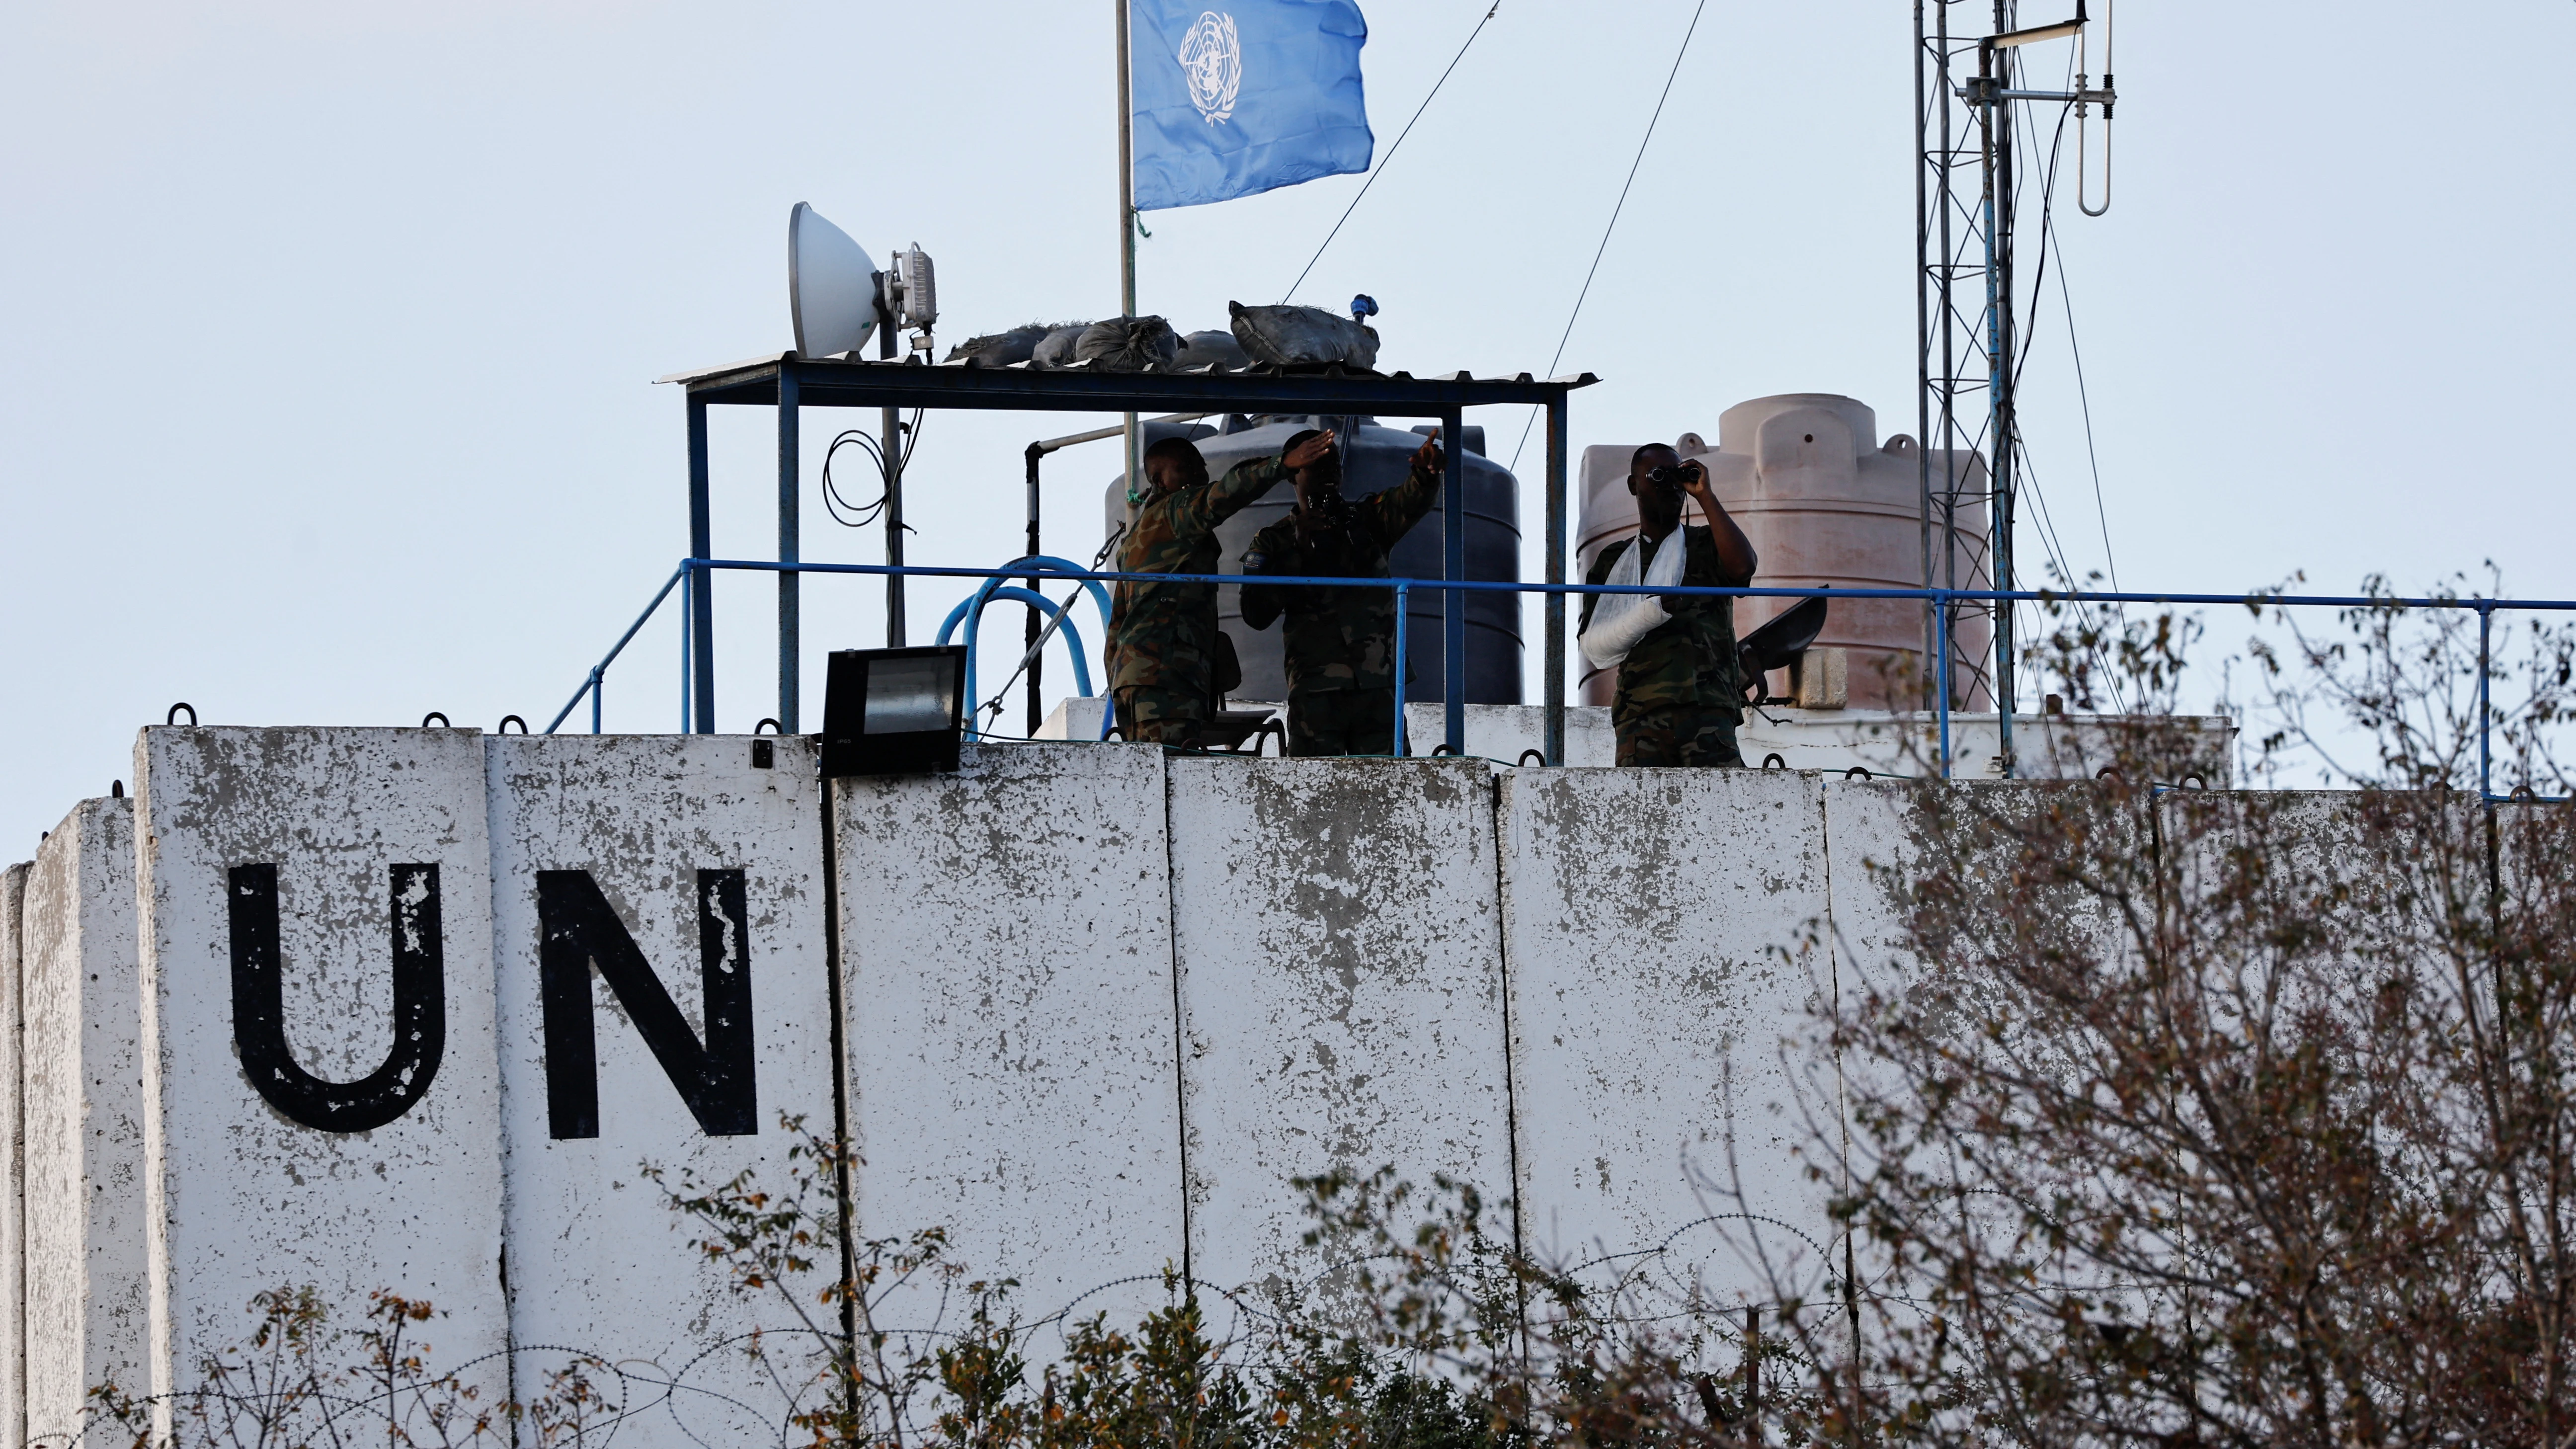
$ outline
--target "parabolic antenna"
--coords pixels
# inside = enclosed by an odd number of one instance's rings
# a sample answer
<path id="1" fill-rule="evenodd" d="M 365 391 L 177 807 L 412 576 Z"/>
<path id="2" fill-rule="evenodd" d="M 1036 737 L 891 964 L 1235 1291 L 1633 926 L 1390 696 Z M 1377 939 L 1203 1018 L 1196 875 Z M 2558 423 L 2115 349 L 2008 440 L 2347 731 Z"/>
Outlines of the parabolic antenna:
<path id="1" fill-rule="evenodd" d="M 867 343 L 877 323 L 878 273 L 871 258 L 854 239 L 800 200 L 791 213 L 789 248 L 790 299 L 796 350 L 805 357 L 820 357 L 859 350 Z"/>

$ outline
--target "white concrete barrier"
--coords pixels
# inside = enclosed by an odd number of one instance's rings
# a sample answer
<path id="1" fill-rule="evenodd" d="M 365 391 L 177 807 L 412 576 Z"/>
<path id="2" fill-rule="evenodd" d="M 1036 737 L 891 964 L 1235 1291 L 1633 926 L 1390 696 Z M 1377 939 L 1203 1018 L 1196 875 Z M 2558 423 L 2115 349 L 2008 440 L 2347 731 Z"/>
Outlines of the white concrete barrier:
<path id="1" fill-rule="evenodd" d="M 856 1235 L 869 1240 L 946 1226 L 955 1256 L 979 1275 L 1017 1277 L 1021 1305 L 1031 1316 L 1107 1310 L 1116 1322 L 1163 1300 L 1155 1275 L 1184 1256 L 1163 752 L 1149 745 L 967 746 L 958 776 L 857 778 L 838 784 L 838 868 L 858 1184 Z M 897 1306 L 895 1327 L 926 1327 L 926 1293 Z"/>
<path id="2" fill-rule="evenodd" d="M 27 1433 L 31 1440 L 66 1440 L 82 1431 L 90 1388 L 109 1380 L 138 1395 L 148 1387 L 144 1125 L 137 1059 L 134 813 L 129 799 L 83 801 L 44 839 L 27 882 L 21 926 L 24 972 L 24 1106 L 28 1151 L 25 1191 Z"/>
<path id="3" fill-rule="evenodd" d="M 464 1366 L 488 1402 L 506 1391 L 507 1316 L 501 1289 L 503 1187 L 482 740 L 473 730 L 148 728 L 141 739 L 142 1061 L 150 1248 L 153 1389 L 165 1395 L 195 1388 L 205 1356 L 248 1336 L 247 1304 L 260 1289 L 312 1283 L 348 1325 L 379 1288 L 435 1304 L 441 1316 L 421 1329 L 433 1371 Z"/>
<path id="4" fill-rule="evenodd" d="M 1826 914 L 1827 888 L 1819 783 L 1811 773 L 1697 770 L 1515 771 L 1501 786 L 1507 945 L 1514 988 L 1513 1035 L 1527 1246 L 1595 1282 L 1629 1282 L 1643 1290 L 1769 1301 L 1772 1278 L 1812 1287 L 1827 1234 L 1799 1149 L 1832 1119 L 1831 1080 L 1787 1043 L 1812 1033 L 1810 1011 L 1830 964 L 1799 937 Z"/>
<path id="5" fill-rule="evenodd" d="M 24 1333 L 24 1176 L 26 1164 L 23 1105 L 23 1041 L 21 924 L 25 891 L 33 866 L 31 861 L 10 866 L 0 873 L 0 1444 L 16 1445 L 25 1443 L 26 1343 Z"/>
<path id="6" fill-rule="evenodd" d="M 1288 1179 L 1344 1169 L 1363 1176 L 1385 1165 L 1426 1191 L 1436 1173 L 1475 1184 L 1491 1198 L 1506 1196 L 1512 1173 L 1490 767 L 1480 761 L 1174 760 L 1170 767 L 1172 902 L 1183 1028 L 1193 1273 L 1220 1286 L 1295 1293 L 1331 1264 L 1300 1241 L 1307 1224 Z"/>
<path id="7" fill-rule="evenodd" d="M 482 738 L 470 730 L 146 730 L 138 802 L 85 802 L 0 896 L 0 1121 L 21 1089 L 23 1208 L 0 1212 L 0 1443 L 23 1345 L 26 1432 L 73 1433 L 90 1386 L 188 1389 L 205 1354 L 243 1338 L 256 1290 L 311 1282 L 347 1322 L 378 1288 L 436 1302 L 433 1368 L 473 1361 L 490 1398 L 509 1392 L 506 1346 L 560 1345 L 635 1364 L 624 1435 L 652 1445 L 735 1441 L 777 1421 L 734 1336 L 793 1325 L 779 1302 L 736 1297 L 640 1168 L 787 1185 L 782 1112 L 832 1130 L 835 1073 L 846 1073 L 861 1240 L 941 1227 L 975 1276 L 1016 1278 L 1024 1317 L 1156 1307 L 1167 1264 L 1224 1286 L 1293 1294 L 1324 1272 L 1290 1177 L 1390 1167 L 1419 1186 L 1441 1173 L 1482 1187 L 1529 1250 L 1662 1290 L 1768 1296 L 1772 1276 L 1821 1292 L 1833 1230 L 1807 1166 L 1841 1110 L 1831 1057 L 1809 1047 L 1814 994 L 1905 981 L 1903 905 L 1870 867 L 1901 859 L 1919 832 L 1912 785 L 1756 771 L 1495 770 L 1483 762 L 1243 760 L 1092 743 L 968 746 L 960 774 L 841 781 L 829 843 L 809 741 L 698 737 Z M 1470 710 L 1470 733 L 1504 754 L 1535 711 Z M 892 1303 L 884 1327 L 930 1329 L 935 1292 Z M 844 1055 L 834 1058 L 831 974 L 837 944 Z M 532 1394 L 551 1364 L 521 1356 L 515 1389 Z M 1755 1234 L 1778 1255 L 1768 1269 L 1735 1251 Z M 2043 799 L 2023 784 L 1976 783 L 2006 801 Z"/>
<path id="8" fill-rule="evenodd" d="M 1463 716 L 1465 754 L 1511 765 L 1521 762 L 1528 751 L 1544 751 L 1544 710 L 1536 706 L 1467 704 Z M 1615 763 L 1617 745 L 1608 706 L 1569 705 L 1565 712 L 1565 765 L 1609 767 Z M 1408 701 L 1406 707 L 1407 754 L 1425 758 L 1445 742 L 1445 704 Z"/>
<path id="9" fill-rule="evenodd" d="M 789 1410 L 744 1347 L 758 1329 L 772 1358 L 819 1370 L 824 1343 L 807 1336 L 777 1287 L 736 1294 L 729 1269 L 690 1245 L 715 1234 L 674 1210 L 641 1166 L 660 1168 L 670 1190 L 703 1193 L 749 1171 L 761 1189 L 784 1196 L 792 1177 L 784 1115 L 829 1138 L 834 1118 L 831 999 L 826 962 L 819 780 L 812 740 L 701 736 L 494 736 L 486 739 L 504 1132 L 508 1142 L 509 1317 L 516 1344 L 572 1346 L 611 1359 L 625 1373 L 619 1443 L 680 1446 L 772 1438 Z M 836 1269 L 834 1189 L 827 1175 L 813 1201 L 823 1232 L 813 1271 L 780 1285 L 828 1329 L 838 1316 L 816 1300 Z M 559 1355 L 521 1355 L 520 1390 L 527 1393 Z"/>

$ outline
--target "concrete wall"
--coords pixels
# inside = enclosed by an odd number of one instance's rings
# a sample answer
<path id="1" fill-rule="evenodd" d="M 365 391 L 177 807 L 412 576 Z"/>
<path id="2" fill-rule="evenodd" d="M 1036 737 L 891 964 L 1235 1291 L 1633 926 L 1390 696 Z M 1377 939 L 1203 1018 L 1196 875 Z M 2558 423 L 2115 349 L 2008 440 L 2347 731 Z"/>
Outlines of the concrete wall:
<path id="1" fill-rule="evenodd" d="M 34 866 L 29 861 L 0 870 L 0 1444 L 20 1444 L 25 1437 L 24 1238 L 24 1187 L 23 1042 L 21 925 L 25 891 Z"/>
<path id="2" fill-rule="evenodd" d="M 1126 1315 L 1163 1299 L 1157 1275 L 1184 1258 L 1179 1086 L 1175 1050 L 1170 864 L 1162 751 L 1145 745 L 970 746 L 958 776 L 858 778 L 840 784 L 838 854 L 854 1135 L 859 1152 L 856 1234 L 881 1239 L 944 1224 L 955 1256 L 979 1276 L 1016 1276 L 1022 1308 L 1034 1318 L 1068 1307 Z M 929 1295 L 910 1295 L 893 1306 L 891 1327 L 928 1328 Z"/>
<path id="3" fill-rule="evenodd" d="M 689 1246 L 709 1230 L 668 1208 L 664 1190 L 639 1170 L 652 1163 L 673 1192 L 702 1192 L 751 1171 L 765 1188 L 784 1190 L 792 1174 L 783 1116 L 829 1136 L 834 1113 L 830 990 L 826 971 L 819 783 L 811 740 L 769 740 L 766 768 L 740 736 L 502 736 L 485 739 L 507 1199 L 509 1326 L 517 1344 L 585 1346 L 620 1358 L 632 1401 L 617 1438 L 645 1445 L 743 1442 L 774 1430 L 782 1415 L 775 1388 L 740 1349 L 754 1329 L 792 1330 L 797 1320 L 775 1289 L 740 1295 L 725 1268 Z M 577 1060 L 550 1061 L 541 967 L 540 872 L 582 872 L 597 888 L 679 1016 L 688 1035 L 665 1050 L 705 1052 L 719 1071 L 730 1035 L 708 1021 L 708 971 L 749 973 L 748 1103 L 703 1089 L 695 1110 L 594 962 L 570 957 L 593 1034 L 595 1122 L 556 1121 L 549 1072 L 578 1071 Z M 834 1267 L 828 1232 L 815 1270 L 779 1285 L 828 1323 L 832 1313 L 814 1302 Z M 768 1345 L 780 1358 L 804 1360 L 816 1344 L 786 1331 Z M 542 1353 L 520 1364 L 523 1389 L 554 1365 Z M 735 1113 L 712 1133 L 697 1111 Z M 727 872 L 738 872 L 742 914 L 735 917 Z M 828 1178 L 818 1205 L 832 1218 Z"/>
<path id="4" fill-rule="evenodd" d="M 247 1337 L 253 1294 L 283 1284 L 316 1284 L 348 1323 L 377 1288 L 432 1302 L 444 1315 L 421 1330 L 437 1369 L 484 1359 L 476 1373 L 487 1396 L 505 1392 L 506 1321 L 501 1297 L 502 1173 L 482 741 L 468 730 L 149 728 L 138 743 L 144 916 L 141 991 L 154 1390 L 164 1394 L 194 1388 L 206 1356 Z M 240 982 L 263 904 L 245 871 L 273 869 L 274 949 L 286 1062 L 257 1055 Z M 315 1125 L 330 1111 L 359 1114 Z"/>
<path id="5" fill-rule="evenodd" d="M 143 1187 L 144 1119 L 137 1057 L 134 802 L 112 798 L 84 801 L 46 836 L 28 879 L 22 917 L 25 1016 L 23 1080 L 27 1137 L 25 1327 L 28 1437 L 75 1435 L 81 1429 L 88 1389 L 111 1379 L 132 1393 L 147 1389 L 146 1208 Z"/>
<path id="6" fill-rule="evenodd" d="M 1171 762 L 1172 902 L 1182 1020 L 1193 1270 L 1201 1279 L 1272 1295 L 1301 1291 L 1331 1264 L 1299 1241 L 1308 1224 L 1287 1179 L 1341 1169 L 1363 1176 L 1386 1164 L 1425 1187 L 1436 1173 L 1496 1189 L 1512 1179 L 1492 806 L 1494 775 L 1482 763 L 1357 760 L 1224 761 L 1182 758 Z"/>
<path id="7" fill-rule="evenodd" d="M 190 1387 L 203 1354 L 244 1337 L 254 1290 L 314 1282 L 349 1316 L 380 1286 L 436 1302 L 434 1367 L 490 1354 L 488 1392 L 535 1390 L 559 1345 L 627 1363 L 628 1436 L 654 1444 L 741 1439 L 779 1406 L 726 1341 L 800 1326 L 785 1299 L 736 1295 L 641 1168 L 702 1188 L 744 1171 L 775 1191 L 793 1174 L 781 1113 L 828 1133 L 845 1085 L 862 1241 L 940 1227 L 974 1277 L 1016 1277 L 1022 1316 L 1132 1315 L 1162 1301 L 1166 1266 L 1256 1294 L 1299 1290 L 1326 1271 L 1288 1179 L 1341 1169 L 1473 1181 L 1530 1250 L 1654 1292 L 1759 1296 L 1775 1278 L 1815 1291 L 1831 1233 L 1804 1151 L 1840 1112 L 1834 1062 L 1805 1043 L 1816 997 L 1903 973 L 1900 908 L 1871 870 L 1910 848 L 1912 786 L 1801 773 L 1498 769 L 1485 762 L 1187 758 L 1136 745 L 970 745 L 959 774 L 840 781 L 829 846 L 808 742 L 721 737 L 481 737 L 470 731 L 149 729 L 140 743 L 140 847 L 128 801 L 87 801 L 53 834 L 24 878 L 22 965 L 28 1427 L 66 1433 L 91 1383 Z M 438 983 L 438 1063 L 367 1085 L 422 1040 L 401 980 Z M 882 1327 L 929 1331 L 942 1309 L 928 1286 L 886 1302 Z M 235 1001 L 236 967 L 279 984 L 274 1020 Z M 1775 1260 L 1747 1263 L 1722 1241 L 1757 1224 Z M 428 865 L 438 868 L 437 931 L 421 913 Z"/>
<path id="8" fill-rule="evenodd" d="M 1524 1227 L 1531 1250 L 1562 1263 L 1591 1263 L 1596 1281 L 1643 1274 L 1656 1286 L 1768 1301 L 1772 1277 L 1812 1282 L 1818 1249 L 1792 1233 L 1770 1232 L 1771 1262 L 1745 1261 L 1722 1244 L 1751 1225 L 1747 1215 L 1800 1223 L 1819 1238 L 1820 1199 L 1801 1171 L 1800 1147 L 1833 1109 L 1829 1071 L 1820 1100 L 1812 1053 L 1793 1046 L 1811 1035 L 1814 1000 L 1830 980 L 1830 962 L 1800 938 L 1827 910 L 1827 875 L 1818 777 L 1787 772 L 1519 771 L 1503 783 L 1504 888 L 1522 1141 Z"/>

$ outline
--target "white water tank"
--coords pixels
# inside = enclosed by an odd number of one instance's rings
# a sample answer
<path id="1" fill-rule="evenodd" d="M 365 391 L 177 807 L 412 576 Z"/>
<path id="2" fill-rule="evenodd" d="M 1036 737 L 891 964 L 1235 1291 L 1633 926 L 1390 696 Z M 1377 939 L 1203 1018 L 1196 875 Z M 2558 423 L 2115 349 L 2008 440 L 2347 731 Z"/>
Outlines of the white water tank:
<path id="1" fill-rule="evenodd" d="M 1915 439 L 1901 435 L 1878 444 L 1873 410 L 1853 398 L 1828 394 L 1786 394 L 1742 402 L 1721 414 L 1716 447 L 1690 432 L 1674 442 L 1679 453 L 1707 465 L 1718 497 L 1760 556 L 1757 586 L 1919 587 L 1925 584 L 1919 449 Z M 1907 709 L 1923 702 L 1905 688 L 1922 660 L 1927 614 L 1917 600 L 1833 600 L 1818 645 L 1849 651 L 1849 702 L 1854 707 Z M 1951 560 L 1942 559 L 1935 538 L 1935 583 L 1946 583 L 1954 560 L 1957 588 L 1987 588 L 1987 477 L 1980 455 L 1941 453 L 1930 459 L 1936 513 L 1945 486 L 1955 491 Z M 1575 576 L 1581 578 L 1604 547 L 1638 531 L 1637 511 L 1625 484 L 1636 443 L 1587 446 L 1582 457 Z M 1990 653 L 1990 624 L 1982 614 L 1959 615 L 1953 638 L 1953 704 L 1958 709 L 1991 708 L 1980 667 Z M 1787 598 L 1740 599 L 1735 616 L 1739 638 L 1797 601 Z M 1610 704 L 1615 675 L 1586 666 L 1579 693 L 1585 703 Z M 1703 522 L 1695 505 L 1686 505 L 1685 523 Z M 1786 693 L 1786 681 L 1775 674 L 1771 692 Z"/>

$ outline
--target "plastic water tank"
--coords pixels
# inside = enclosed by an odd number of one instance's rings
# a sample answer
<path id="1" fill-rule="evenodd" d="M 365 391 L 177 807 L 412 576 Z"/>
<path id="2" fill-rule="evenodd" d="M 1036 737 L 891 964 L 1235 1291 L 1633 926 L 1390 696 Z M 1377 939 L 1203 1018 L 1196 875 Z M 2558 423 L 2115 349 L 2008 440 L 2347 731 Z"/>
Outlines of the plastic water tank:
<path id="1" fill-rule="evenodd" d="M 1191 430 L 1213 477 L 1248 459 L 1279 456 L 1290 436 L 1311 426 L 1337 429 L 1344 447 L 1344 493 L 1357 500 L 1395 485 L 1408 475 L 1410 457 L 1436 425 L 1409 432 L 1379 425 L 1373 418 L 1231 415 L 1211 435 Z M 1465 444 L 1466 575 L 1469 579 L 1518 581 L 1520 554 L 1516 480 L 1509 470 L 1483 457 L 1483 428 L 1462 427 Z M 1466 594 L 1466 703 L 1518 704 L 1523 696 L 1519 599 L 1516 595 L 1482 591 Z M 1242 623 L 1239 586 L 1220 588 L 1220 623 L 1236 647 L 1245 679 L 1232 696 L 1249 701 L 1284 701 L 1287 691 L 1281 624 L 1255 632 Z M 1436 591 L 1416 591 L 1409 597 L 1407 622 L 1408 700 L 1444 701 L 1443 599 Z M 1222 573 L 1240 573 L 1240 558 L 1258 531 L 1288 514 L 1295 504 L 1293 486 L 1284 480 L 1257 502 L 1233 516 L 1219 531 Z M 1441 511 L 1438 505 L 1391 550 L 1391 572 L 1403 577 L 1438 578 L 1442 573 Z M 1122 528 L 1128 513 L 1123 477 L 1112 477 L 1105 494 L 1105 521 L 1110 531 Z"/>
<path id="2" fill-rule="evenodd" d="M 1853 398 L 1829 394 L 1789 394 L 1744 401 L 1721 414 L 1715 448 L 1696 434 L 1682 434 L 1675 448 L 1707 465 L 1718 496 L 1760 555 L 1758 586 L 1921 587 L 1924 582 L 1918 443 L 1902 435 L 1877 443 L 1874 412 Z M 1817 644 L 1850 651 L 1850 703 L 1857 707 L 1912 708 L 1901 681 L 1916 670 L 1923 652 L 1925 613 L 1916 600 L 1835 600 Z M 1582 457 L 1577 550 L 1578 578 L 1607 544 L 1635 534 L 1639 518 L 1625 482 L 1637 443 L 1587 446 Z M 1972 453 L 1931 459 L 1935 493 L 1955 465 L 1957 497 L 1952 539 L 1959 588 L 1986 587 L 1987 482 L 1983 459 Z M 1981 615 L 1963 614 L 1953 635 L 1954 707 L 1990 709 L 1978 670 L 1989 654 L 1990 625 Z M 1752 597 L 1736 604 L 1739 637 L 1796 602 Z M 1579 696 L 1587 703 L 1609 704 L 1615 676 L 1585 665 Z M 1785 680 L 1774 677 L 1773 692 L 1785 692 Z M 1691 505 L 1684 522 L 1702 522 Z"/>

